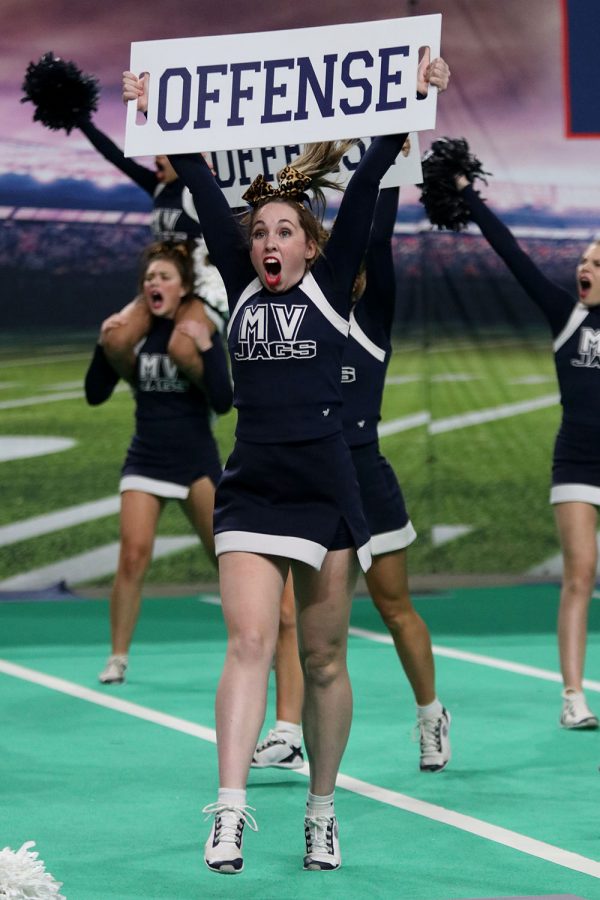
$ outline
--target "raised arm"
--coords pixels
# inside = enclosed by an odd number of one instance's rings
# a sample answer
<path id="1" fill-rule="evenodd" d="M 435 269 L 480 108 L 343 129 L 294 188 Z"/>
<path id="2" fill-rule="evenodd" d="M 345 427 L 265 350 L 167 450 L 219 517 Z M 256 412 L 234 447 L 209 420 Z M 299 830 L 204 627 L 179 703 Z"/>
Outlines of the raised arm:
<path id="1" fill-rule="evenodd" d="M 367 248 L 372 221 L 379 191 L 379 183 L 400 152 L 408 134 L 383 136 L 375 138 L 367 150 L 351 178 L 345 191 L 327 246 L 327 259 L 335 268 L 341 284 L 347 291 L 349 296 L 358 268 Z"/>
<path id="2" fill-rule="evenodd" d="M 392 240 L 397 213 L 399 195 L 400 191 L 399 186 L 380 190 L 376 205 L 366 258 L 366 290 L 361 301 L 369 304 L 370 314 L 378 319 L 389 334 L 393 320 L 396 292 L 396 281 L 392 250 Z"/>
<path id="3" fill-rule="evenodd" d="M 489 208 L 463 175 L 458 175 L 455 180 L 470 211 L 472 220 L 477 224 L 489 244 L 502 259 L 520 284 L 530 297 L 542 310 L 549 320 L 553 333 L 557 333 L 564 324 L 565 318 L 574 303 L 573 298 L 565 291 L 544 275 L 520 246 L 508 228 Z"/>
<path id="4" fill-rule="evenodd" d="M 109 162 L 115 166 L 147 193 L 152 196 L 157 186 L 158 182 L 154 171 L 137 163 L 132 159 L 126 158 L 120 148 L 106 135 L 95 126 L 90 118 L 77 123 L 79 128 L 98 152 Z"/>

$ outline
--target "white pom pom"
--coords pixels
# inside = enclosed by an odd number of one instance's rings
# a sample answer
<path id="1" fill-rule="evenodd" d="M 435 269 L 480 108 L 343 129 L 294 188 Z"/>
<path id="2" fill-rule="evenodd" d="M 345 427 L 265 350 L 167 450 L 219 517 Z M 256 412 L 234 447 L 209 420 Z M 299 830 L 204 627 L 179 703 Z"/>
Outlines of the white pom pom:
<path id="1" fill-rule="evenodd" d="M 0 851 L 0 899 L 5 898 L 9 900 L 67 900 L 58 890 L 63 884 L 54 880 L 50 873 L 46 872 L 44 863 L 38 860 L 38 852 L 31 852 L 30 848 L 35 846 L 35 841 L 30 841 L 23 844 L 19 850 L 15 852 L 6 847 Z"/>
<path id="2" fill-rule="evenodd" d="M 226 318 L 228 317 L 228 309 L 226 289 L 220 274 L 214 265 L 209 262 L 209 256 L 204 238 L 197 238 L 193 254 L 195 275 L 195 290 L 198 295 L 212 305 Z"/>

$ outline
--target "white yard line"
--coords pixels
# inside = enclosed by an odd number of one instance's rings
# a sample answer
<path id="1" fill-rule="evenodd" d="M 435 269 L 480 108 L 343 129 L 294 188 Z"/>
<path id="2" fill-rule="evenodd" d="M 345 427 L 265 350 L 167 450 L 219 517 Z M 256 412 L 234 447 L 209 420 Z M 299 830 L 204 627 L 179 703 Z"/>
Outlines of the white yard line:
<path id="1" fill-rule="evenodd" d="M 0 526 L 0 547 L 7 546 L 16 542 L 51 533 L 74 525 L 96 520 L 119 512 L 120 506 L 120 495 L 109 497 L 65 508 L 52 513 L 36 516 L 8 525 Z"/>
<path id="2" fill-rule="evenodd" d="M 434 655 L 510 672 L 514 674 L 527 676 L 562 684 L 562 677 L 558 672 L 489 656 L 437 645 L 432 645 Z M 349 634 L 378 643 L 393 645 L 391 635 L 354 627 L 350 627 Z M 592 691 L 600 692 L 600 682 L 584 678 L 583 686 Z"/>
<path id="3" fill-rule="evenodd" d="M 397 419 L 387 421 L 379 424 L 378 429 L 378 433 L 379 437 L 383 437 L 401 432 L 425 425 L 429 424 L 431 417 L 428 412 L 419 412 L 414 414 L 405 416 Z"/>
<path id="4" fill-rule="evenodd" d="M 66 391 L 53 394 L 49 394 L 37 396 L 30 396 L 12 400 L 0 401 L 0 410 L 15 409 L 30 406 L 75 399 L 82 399 L 84 394 L 82 389 L 77 391 Z"/>
<path id="5" fill-rule="evenodd" d="M 432 421 L 429 426 L 429 433 L 434 435 L 515 416 L 557 405 L 559 401 L 559 395 L 555 393 L 535 399 L 498 406 Z"/>
<path id="6" fill-rule="evenodd" d="M 465 814 L 420 800 L 340 773 L 337 779 L 337 786 L 374 801 L 424 817 L 529 855 L 596 878 L 600 878 L 600 863 L 581 855 Z M 0 659 L 0 672 L 5 675 L 27 681 L 90 703 L 195 737 L 211 743 L 216 743 L 216 734 L 213 729 L 98 691 Z M 310 774 L 306 763 L 296 774 L 306 777 Z"/>
<path id="7" fill-rule="evenodd" d="M 0 582 L 0 591 L 36 589 L 62 581 L 66 582 L 70 585 L 87 582 L 96 578 L 111 575 L 116 571 L 119 551 L 119 543 L 116 542 L 64 559 L 49 565 L 13 576 Z M 199 541 L 196 536 L 157 537 L 154 545 L 153 560 L 194 546 L 199 546 Z"/>
<path id="8" fill-rule="evenodd" d="M 83 399 L 85 395 L 83 389 L 75 391 L 65 391 L 21 398 L 12 400 L 0 401 L 0 410 L 5 409 L 17 409 L 28 406 L 41 405 L 49 403 L 75 399 Z M 129 386 L 125 384 L 118 384 L 112 393 L 121 393 L 130 390 Z"/>
<path id="9" fill-rule="evenodd" d="M 40 356 L 37 355 L 33 357 L 29 356 L 25 359 L 17 359 L 0 361 L 0 369 L 19 367 L 28 368 L 34 365 L 49 365 L 56 362 L 87 360 L 91 359 L 92 352 L 91 351 L 84 353 L 60 354 L 61 355 Z"/>
<path id="10" fill-rule="evenodd" d="M 14 436 L 0 435 L 0 463 L 18 459 L 27 459 L 51 454 L 64 451 L 75 446 L 76 441 L 71 438 L 44 436 L 40 435 L 30 436 Z"/>
<path id="11" fill-rule="evenodd" d="M 557 405 L 559 401 L 559 395 L 554 393 L 533 399 L 479 410 L 440 419 L 432 420 L 429 412 L 423 411 L 396 419 L 381 423 L 378 428 L 380 438 L 425 425 L 429 434 L 435 435 L 502 419 L 524 414 Z"/>

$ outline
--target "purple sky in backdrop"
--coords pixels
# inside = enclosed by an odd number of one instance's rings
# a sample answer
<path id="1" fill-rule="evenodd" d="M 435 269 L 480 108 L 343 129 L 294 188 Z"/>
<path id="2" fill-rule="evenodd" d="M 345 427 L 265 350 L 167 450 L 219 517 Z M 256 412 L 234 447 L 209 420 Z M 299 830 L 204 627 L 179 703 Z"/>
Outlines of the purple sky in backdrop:
<path id="1" fill-rule="evenodd" d="M 120 101 L 120 74 L 128 66 L 131 41 L 302 27 L 442 12 L 442 53 L 452 69 L 451 88 L 439 101 L 437 130 L 421 134 L 422 150 L 438 135 L 464 136 L 497 180 L 514 184 L 523 183 L 599 189 L 598 140 L 564 138 L 560 0 L 385 0 L 305 0 L 300 4 L 266 4 L 258 10 L 254 3 L 230 0 L 220 3 L 192 0 L 164 3 L 153 0 L 121 0 L 117 3 L 102 3 L 97 0 L 1 0 L 0 11 L 0 172 L 27 172 L 48 180 L 59 175 L 91 176 L 100 183 L 115 183 L 119 176 L 91 150 L 81 134 L 53 133 L 32 121 L 32 104 L 19 104 L 22 80 L 28 63 L 48 50 L 76 62 L 83 70 L 99 77 L 102 87 L 100 106 L 94 121 L 122 146 L 124 138 L 124 108 Z"/>

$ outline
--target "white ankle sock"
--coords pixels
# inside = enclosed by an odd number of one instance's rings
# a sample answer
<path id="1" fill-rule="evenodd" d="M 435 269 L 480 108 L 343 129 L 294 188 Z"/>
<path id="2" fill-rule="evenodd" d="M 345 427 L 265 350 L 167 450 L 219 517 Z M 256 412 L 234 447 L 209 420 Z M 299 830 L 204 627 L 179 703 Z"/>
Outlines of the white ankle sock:
<path id="1" fill-rule="evenodd" d="M 335 815 L 334 808 L 334 793 L 322 796 L 315 795 L 308 790 L 306 808 L 306 815 L 311 818 L 322 817 L 331 817 Z"/>
<path id="2" fill-rule="evenodd" d="M 437 697 L 434 701 L 428 705 L 422 706 L 417 705 L 417 715 L 419 719 L 432 718 L 437 718 L 442 715 L 443 706 Z"/>
<path id="3" fill-rule="evenodd" d="M 302 739 L 302 726 L 299 724 L 289 722 L 282 720 L 276 720 L 274 730 L 279 733 L 289 736 L 295 742 L 299 743 Z"/>
<path id="4" fill-rule="evenodd" d="M 223 803 L 228 806 L 243 807 L 246 805 L 246 789 L 235 789 L 219 788 L 218 793 L 218 802 Z"/>

